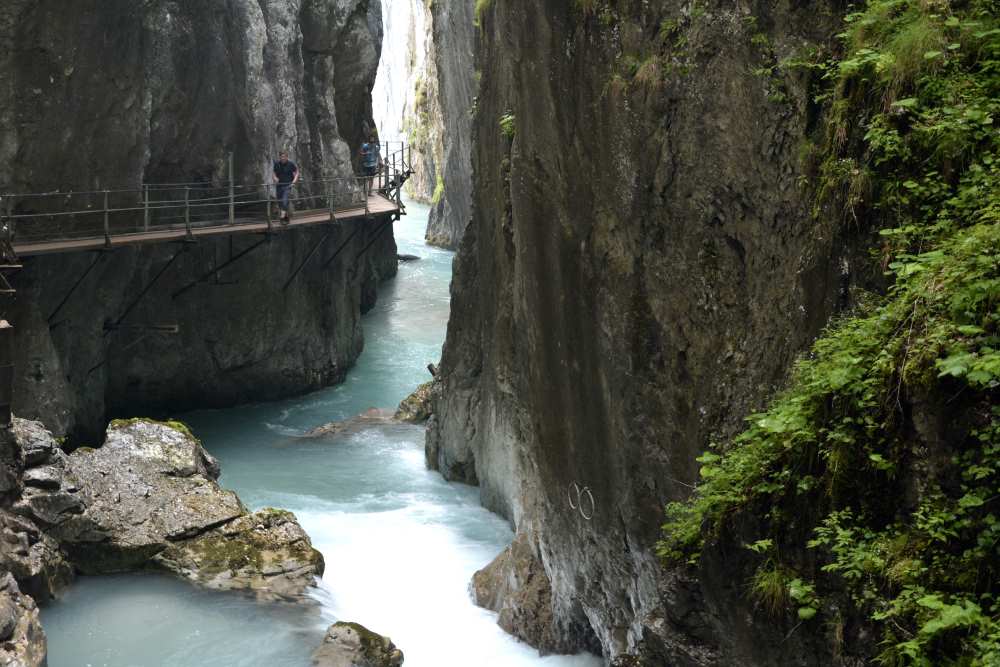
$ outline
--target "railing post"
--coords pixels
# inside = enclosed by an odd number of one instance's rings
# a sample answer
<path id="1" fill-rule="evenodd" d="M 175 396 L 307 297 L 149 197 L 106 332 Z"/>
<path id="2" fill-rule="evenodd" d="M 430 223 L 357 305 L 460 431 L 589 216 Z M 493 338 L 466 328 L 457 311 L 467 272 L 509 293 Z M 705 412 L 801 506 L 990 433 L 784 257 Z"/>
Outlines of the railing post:
<path id="1" fill-rule="evenodd" d="M 331 180 L 327 182 L 328 198 L 328 205 L 331 222 L 335 220 L 335 213 L 334 196 L 335 186 L 334 188 L 335 181 Z"/>
<path id="2" fill-rule="evenodd" d="M 402 146 L 399 155 L 400 168 L 397 172 L 395 169 L 395 157 L 394 160 L 394 172 L 395 197 L 397 208 L 402 208 L 401 197 L 403 181 L 402 175 L 403 151 Z"/>
<path id="3" fill-rule="evenodd" d="M 3 225 L 5 240 L 12 245 L 14 233 L 14 221 L 11 214 L 10 201 L 10 197 L 0 196 L 0 221 Z"/>
<path id="4" fill-rule="evenodd" d="M 105 190 L 103 193 L 103 217 L 105 241 L 105 247 L 110 249 L 111 245 L 109 217 L 109 191 Z"/>
<path id="5" fill-rule="evenodd" d="M 229 186 L 229 225 L 235 225 L 235 202 L 234 179 L 234 157 L 233 152 L 230 152 L 228 156 Z"/>
<path id="6" fill-rule="evenodd" d="M 143 195 L 144 219 L 143 228 L 145 232 L 149 231 L 150 216 L 149 186 L 148 184 L 143 184 Z"/>
<path id="7" fill-rule="evenodd" d="M 272 231 L 272 225 L 270 191 L 270 185 L 265 183 L 265 198 L 266 210 L 267 228 L 267 232 L 269 235 Z"/>
<path id="8" fill-rule="evenodd" d="M 185 197 L 184 201 L 185 205 L 185 227 L 187 232 L 187 236 L 189 240 L 193 238 L 191 227 L 190 214 L 190 186 L 185 186 Z"/>

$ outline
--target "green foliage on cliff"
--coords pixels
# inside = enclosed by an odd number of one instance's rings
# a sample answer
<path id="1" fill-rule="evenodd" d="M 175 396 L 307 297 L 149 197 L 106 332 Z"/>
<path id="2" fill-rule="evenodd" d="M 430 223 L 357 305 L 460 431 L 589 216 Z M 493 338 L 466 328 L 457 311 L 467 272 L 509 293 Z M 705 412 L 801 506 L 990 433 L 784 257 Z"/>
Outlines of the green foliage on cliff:
<path id="1" fill-rule="evenodd" d="M 516 117 L 512 112 L 508 111 L 501 116 L 498 123 L 503 136 L 510 140 L 514 138 L 516 134 Z"/>
<path id="2" fill-rule="evenodd" d="M 492 7 L 494 0 L 476 0 L 474 10 L 474 25 L 478 27 L 482 27 L 483 15 Z"/>
<path id="3" fill-rule="evenodd" d="M 827 134 L 816 184 L 818 211 L 839 207 L 849 224 L 876 224 L 883 244 L 876 254 L 893 282 L 886 295 L 869 296 L 849 315 L 832 324 L 795 368 L 789 388 L 762 413 L 750 416 L 747 429 L 728 445 L 702 455 L 701 481 L 691 501 L 669 505 L 659 552 L 666 562 L 696 561 L 705 544 L 738 532 L 761 563 L 747 590 L 766 607 L 788 610 L 803 621 L 842 624 L 844 615 L 865 619 L 880 631 L 878 663 L 889 665 L 1000 665 L 1000 390 L 1000 24 L 1000 4 L 995 0 L 872 0 L 846 18 L 843 58 L 821 65 L 829 85 L 818 101 L 827 108 Z"/>

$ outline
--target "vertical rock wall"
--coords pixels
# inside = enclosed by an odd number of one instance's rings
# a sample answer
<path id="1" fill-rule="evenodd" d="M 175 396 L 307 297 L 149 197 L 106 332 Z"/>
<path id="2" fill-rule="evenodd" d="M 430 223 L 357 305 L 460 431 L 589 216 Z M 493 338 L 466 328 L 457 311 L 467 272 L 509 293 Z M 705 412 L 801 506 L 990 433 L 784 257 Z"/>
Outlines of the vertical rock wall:
<path id="1" fill-rule="evenodd" d="M 724 563 L 705 577 L 707 593 L 664 582 L 653 550 L 666 502 L 686 496 L 697 476 L 696 456 L 714 439 L 730 434 L 782 381 L 795 355 L 818 333 L 837 306 L 846 240 L 835 225 L 814 219 L 799 180 L 807 166 L 800 158 L 815 120 L 807 75 L 777 79 L 754 73 L 829 37 L 837 3 L 676 3 L 639 1 L 581 4 L 550 0 L 531 3 L 499 0 L 486 4 L 477 63 L 483 72 L 475 118 L 473 215 L 456 260 L 451 319 L 427 446 L 428 463 L 450 478 L 480 484 L 483 504 L 511 519 L 519 535 L 517 547 L 477 580 L 480 597 L 501 611 L 509 629 L 549 652 L 588 648 L 612 657 L 643 652 L 648 636 L 680 650 L 648 656 L 649 664 L 786 664 L 780 637 L 741 602 L 744 583 L 727 581 Z M 704 593 L 726 601 L 724 616 L 701 615 L 694 635 L 676 630 Z M 801 664 L 824 664 L 803 649 Z"/>
<path id="2" fill-rule="evenodd" d="M 372 123 L 371 95 L 382 45 L 380 0 L 208 0 L 203 2 L 91 0 L 74 1 L 6 2 L 0 10 L 0 34 L 8 37 L 0 48 L 0 90 L 11 92 L 0 99 L 0 186 L 0 193 L 138 187 L 144 182 L 227 182 L 227 154 L 234 153 L 236 183 L 269 183 L 275 153 L 286 148 L 306 179 L 352 176 L 352 158 Z M 369 232 L 359 234 L 337 262 L 322 270 L 319 255 L 286 291 L 284 282 L 325 232 L 311 229 L 282 235 L 179 299 L 171 293 L 258 241 L 252 238 L 210 241 L 186 249 L 122 322 L 133 329 L 106 330 L 105 322 L 115 323 L 180 246 L 165 246 L 27 260 L 18 280 L 19 295 L 8 316 L 15 323 L 18 339 L 16 411 L 22 416 L 42 419 L 58 433 L 95 434 L 108 416 L 139 410 L 155 412 L 270 398 L 315 388 L 339 379 L 361 349 L 359 312 L 373 303 L 377 282 L 395 273 L 395 243 L 387 232 L 355 263 Z M 171 336 L 142 329 L 152 324 L 176 324 L 182 333 Z M 57 307 L 94 260 L 98 262 L 62 308 Z M 349 231 L 342 228 L 325 247 L 330 252 Z"/>

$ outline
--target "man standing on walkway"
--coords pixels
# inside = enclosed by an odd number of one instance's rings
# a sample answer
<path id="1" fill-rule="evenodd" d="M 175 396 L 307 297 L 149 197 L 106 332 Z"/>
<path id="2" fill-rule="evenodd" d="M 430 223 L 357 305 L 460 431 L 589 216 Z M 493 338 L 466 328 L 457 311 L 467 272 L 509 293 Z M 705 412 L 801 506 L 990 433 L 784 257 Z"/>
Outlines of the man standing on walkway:
<path id="1" fill-rule="evenodd" d="M 274 163 L 273 178 L 276 184 L 276 197 L 278 201 L 278 205 L 281 211 L 280 219 L 286 222 L 290 219 L 288 212 L 291 187 L 299 180 L 299 171 L 295 163 L 289 160 L 288 153 L 283 151 L 279 155 L 279 160 Z"/>
<path id="2" fill-rule="evenodd" d="M 381 169 L 381 164 L 380 145 L 376 139 L 376 135 L 372 132 L 369 142 L 362 144 L 360 151 L 360 158 L 363 174 L 365 177 L 365 196 L 371 193 L 374 179 Z"/>

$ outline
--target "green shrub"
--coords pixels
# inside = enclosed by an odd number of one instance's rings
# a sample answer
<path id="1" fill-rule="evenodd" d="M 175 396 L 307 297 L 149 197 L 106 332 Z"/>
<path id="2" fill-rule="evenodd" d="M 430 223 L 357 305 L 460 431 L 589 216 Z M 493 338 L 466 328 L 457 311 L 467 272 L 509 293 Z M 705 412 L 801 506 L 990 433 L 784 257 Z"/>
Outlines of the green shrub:
<path id="1" fill-rule="evenodd" d="M 892 281 L 890 289 L 833 323 L 795 367 L 789 387 L 762 413 L 749 416 L 747 429 L 732 441 L 701 456 L 701 480 L 690 501 L 670 504 L 658 551 L 668 566 L 698 560 L 701 550 L 736 524 L 762 526 L 756 544 L 774 543 L 748 584 L 749 594 L 767 606 L 780 603 L 803 620 L 825 615 L 822 598 L 847 596 L 852 606 L 825 621 L 839 625 L 842 612 L 864 617 L 881 633 L 880 665 L 1000 665 L 1000 409 L 996 402 L 1000 379 L 1000 149 L 1000 8 L 995 0 L 873 0 L 847 17 L 844 57 L 821 65 L 828 85 L 816 100 L 825 105 L 827 125 L 816 182 L 817 214 L 840 209 L 847 224 L 876 227 L 882 242 L 879 257 Z M 939 466 L 924 465 L 913 413 L 936 406 L 954 420 Z M 819 562 L 815 570 L 799 578 L 777 555 Z M 901 499 L 917 490 L 909 509 Z"/>

